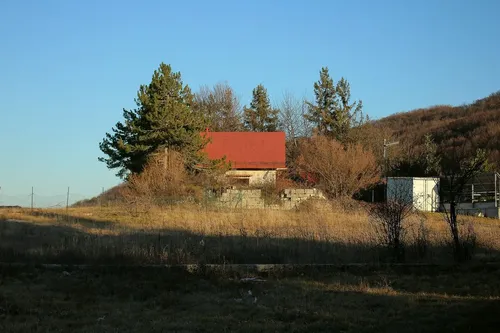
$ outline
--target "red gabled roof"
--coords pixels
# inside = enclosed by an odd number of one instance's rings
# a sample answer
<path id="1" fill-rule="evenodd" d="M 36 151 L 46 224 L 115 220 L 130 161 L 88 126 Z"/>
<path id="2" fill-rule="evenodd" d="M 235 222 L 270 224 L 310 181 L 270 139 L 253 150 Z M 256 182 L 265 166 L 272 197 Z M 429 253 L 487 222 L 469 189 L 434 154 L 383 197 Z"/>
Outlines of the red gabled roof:
<path id="1" fill-rule="evenodd" d="M 285 168 L 285 132 L 206 132 L 202 134 L 211 140 L 204 149 L 210 159 L 220 159 L 225 156 L 227 161 L 230 162 L 233 169 L 270 169 Z"/>

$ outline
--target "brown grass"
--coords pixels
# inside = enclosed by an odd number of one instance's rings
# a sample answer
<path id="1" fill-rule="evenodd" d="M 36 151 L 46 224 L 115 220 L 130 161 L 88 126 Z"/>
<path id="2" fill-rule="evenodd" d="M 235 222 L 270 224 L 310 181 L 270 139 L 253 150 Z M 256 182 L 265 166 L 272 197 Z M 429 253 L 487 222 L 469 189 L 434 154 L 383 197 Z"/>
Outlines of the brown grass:
<path id="1" fill-rule="evenodd" d="M 0 265 L 0 332 L 44 332 L 48 331 L 101 332 L 116 330 L 123 332 L 173 331 L 180 332 L 264 331 L 281 332 L 471 332 L 495 332 L 500 323 L 497 314 L 500 309 L 500 287 L 498 281 L 498 265 L 471 264 L 459 266 L 380 267 L 363 265 L 328 271 L 313 267 L 256 274 L 249 271 L 199 271 L 195 273 L 159 267 L 115 267 L 111 264 L 244 263 L 379 263 L 385 260 L 383 248 L 379 248 L 365 210 L 353 209 L 353 203 L 327 206 L 311 202 L 296 211 L 264 210 L 221 210 L 198 206 L 183 205 L 141 210 L 136 207 L 89 207 L 30 211 L 26 209 L 0 210 L 0 262 L 61 263 L 69 266 L 50 269 L 34 265 L 16 266 Z M 408 262 L 448 263 L 452 261 L 447 227 L 440 214 L 425 215 L 429 246 L 425 257 L 418 256 L 413 248 L 420 220 L 414 219 L 409 227 L 406 256 Z M 497 220 L 472 218 L 468 221 L 473 225 L 480 244 L 474 260 L 494 259 L 500 247 L 500 226 Z M 239 279 L 250 275 L 266 280 L 258 283 L 243 282 Z M 104 267 L 72 268 L 71 264 L 105 264 Z"/>
<path id="2" fill-rule="evenodd" d="M 0 237 L 1 259 L 5 261 L 26 260 L 60 262 L 86 262 L 117 261 L 151 263 L 327 263 L 378 262 L 388 260 L 384 249 L 378 246 L 377 238 L 365 210 L 318 204 L 308 204 L 297 211 L 269 210 L 236 210 L 218 209 L 193 205 L 182 205 L 141 210 L 133 206 L 111 207 L 91 207 L 71 208 L 67 211 L 59 209 L 36 210 L 32 212 L 25 209 L 4 210 L 0 212 Z M 406 239 L 405 261 L 410 262 L 448 263 L 452 260 L 449 244 L 449 232 L 441 214 L 425 214 L 424 220 L 414 219 L 409 221 Z M 497 220 L 481 218 L 471 218 L 467 221 L 472 225 L 477 236 L 478 247 L 475 258 L 483 260 L 495 260 L 500 249 L 500 225 Z M 423 222 L 427 231 L 428 250 L 423 256 L 418 247 L 418 230 Z M 5 222 L 5 220 L 17 220 L 25 222 Z"/>

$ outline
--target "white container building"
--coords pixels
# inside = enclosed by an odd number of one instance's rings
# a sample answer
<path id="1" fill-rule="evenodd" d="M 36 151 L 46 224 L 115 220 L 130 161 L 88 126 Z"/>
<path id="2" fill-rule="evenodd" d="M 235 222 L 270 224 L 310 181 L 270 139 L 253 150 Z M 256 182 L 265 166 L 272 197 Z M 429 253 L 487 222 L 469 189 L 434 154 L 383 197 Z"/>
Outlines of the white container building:
<path id="1" fill-rule="evenodd" d="M 404 200 L 410 202 L 412 202 L 415 208 L 421 211 L 428 212 L 437 212 L 439 209 L 439 189 L 440 179 L 438 178 L 422 177 L 388 177 L 387 182 L 387 200 Z"/>

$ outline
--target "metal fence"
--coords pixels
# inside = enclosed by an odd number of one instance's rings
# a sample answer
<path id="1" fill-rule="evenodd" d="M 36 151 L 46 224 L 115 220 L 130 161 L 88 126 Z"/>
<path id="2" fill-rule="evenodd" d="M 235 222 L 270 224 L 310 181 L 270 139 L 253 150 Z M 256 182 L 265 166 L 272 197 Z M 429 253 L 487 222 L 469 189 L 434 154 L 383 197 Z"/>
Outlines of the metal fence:
<path id="1" fill-rule="evenodd" d="M 79 201 L 92 197 L 91 195 L 87 195 L 80 193 L 77 191 L 71 191 L 71 188 L 67 188 L 55 193 L 48 194 L 38 190 L 34 185 L 33 187 L 26 190 L 25 193 L 15 193 L 9 192 L 4 189 L 0 188 L 0 207 L 5 206 L 17 206 L 31 208 L 61 208 L 70 206 Z"/>

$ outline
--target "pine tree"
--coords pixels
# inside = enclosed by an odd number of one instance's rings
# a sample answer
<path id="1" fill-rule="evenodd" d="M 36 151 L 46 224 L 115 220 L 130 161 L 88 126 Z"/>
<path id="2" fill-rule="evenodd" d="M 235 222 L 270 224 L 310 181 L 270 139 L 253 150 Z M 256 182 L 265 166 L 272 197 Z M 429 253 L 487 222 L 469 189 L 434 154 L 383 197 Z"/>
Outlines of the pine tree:
<path id="1" fill-rule="evenodd" d="M 354 127 L 362 125 L 364 121 L 362 110 L 362 101 L 359 101 L 350 103 L 351 96 L 350 89 L 350 85 L 347 80 L 342 77 L 336 85 L 336 93 L 338 101 L 338 107 L 335 111 L 335 121 L 333 124 L 333 134 L 338 141 L 345 142 L 348 137 L 349 131 Z"/>
<path id="2" fill-rule="evenodd" d="M 351 128 L 361 125 L 364 121 L 362 110 L 362 102 L 360 101 L 351 103 L 350 85 L 347 80 L 343 78 L 335 85 L 327 67 L 323 67 L 320 72 L 320 79 L 314 85 L 314 89 L 316 100 L 316 104 L 308 102 L 308 113 L 304 115 L 305 119 L 309 121 L 315 128 L 317 134 L 326 136 L 345 143 L 348 139 L 348 135 Z"/>
<path id="3" fill-rule="evenodd" d="M 171 66 L 161 63 L 158 69 L 154 71 L 150 85 L 141 85 L 135 100 L 137 108 L 132 110 L 123 109 L 124 121 L 117 123 L 111 133 L 107 133 L 100 145 L 100 149 L 108 157 L 100 157 L 99 160 L 106 163 L 107 167 L 111 169 L 118 169 L 117 175 L 123 178 L 130 173 L 140 173 L 147 162 L 148 157 L 168 147 L 183 152 L 187 159 L 186 163 L 191 166 L 197 161 L 198 153 L 205 143 L 200 133 L 204 128 L 206 123 L 204 117 L 192 110 L 193 96 L 189 87 L 183 84 L 180 72 L 172 72 Z"/>
<path id="4" fill-rule="evenodd" d="M 253 98 L 249 108 L 244 107 L 244 125 L 247 130 L 259 132 L 273 132 L 277 130 L 278 126 L 278 116 L 279 110 L 271 107 L 270 101 L 266 89 L 263 85 L 259 84 L 253 91 Z"/>
<path id="5" fill-rule="evenodd" d="M 323 67 L 320 72 L 320 77 L 319 81 L 314 83 L 314 91 L 316 99 L 316 104 L 313 104 L 307 101 L 308 111 L 304 116 L 314 127 L 317 133 L 321 135 L 329 135 L 333 131 L 332 126 L 335 121 L 335 111 L 338 107 L 338 102 L 337 102 L 335 86 L 332 79 L 329 74 L 328 68 Z"/>

